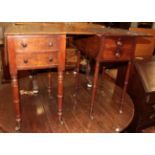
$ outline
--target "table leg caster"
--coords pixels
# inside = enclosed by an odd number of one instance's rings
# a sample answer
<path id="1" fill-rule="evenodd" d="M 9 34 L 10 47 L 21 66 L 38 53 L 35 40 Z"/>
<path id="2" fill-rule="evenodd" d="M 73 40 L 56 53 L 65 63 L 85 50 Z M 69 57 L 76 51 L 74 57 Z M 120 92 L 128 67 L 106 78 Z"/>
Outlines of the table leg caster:
<path id="1" fill-rule="evenodd" d="M 59 121 L 62 126 L 64 123 L 62 118 L 59 118 Z"/>
<path id="2" fill-rule="evenodd" d="M 59 122 L 62 126 L 64 123 L 62 117 L 63 116 L 59 114 L 61 113 L 58 113 L 59 117 Z"/>
<path id="3" fill-rule="evenodd" d="M 21 120 L 19 119 L 16 120 L 15 132 L 20 132 L 21 128 Z"/>
<path id="4" fill-rule="evenodd" d="M 122 108 L 121 110 L 120 108 L 119 113 L 122 114 L 123 112 Z"/>
<path id="5" fill-rule="evenodd" d="M 90 114 L 90 119 L 93 120 L 94 119 L 94 115 L 92 114 Z"/>

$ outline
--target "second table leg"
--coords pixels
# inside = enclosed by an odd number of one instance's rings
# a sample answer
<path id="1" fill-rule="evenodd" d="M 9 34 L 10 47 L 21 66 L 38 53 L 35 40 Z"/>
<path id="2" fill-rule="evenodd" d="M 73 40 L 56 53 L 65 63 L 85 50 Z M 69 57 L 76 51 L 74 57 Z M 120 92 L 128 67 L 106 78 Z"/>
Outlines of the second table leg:
<path id="1" fill-rule="evenodd" d="M 94 76 L 93 81 L 92 95 L 91 101 L 90 112 L 90 118 L 93 119 L 93 109 L 95 101 L 96 94 L 97 88 L 97 83 L 98 79 L 99 69 L 100 64 L 98 60 L 96 63 Z"/>
<path id="2" fill-rule="evenodd" d="M 58 114 L 60 123 L 63 124 L 62 115 L 62 109 L 63 97 L 63 93 L 64 79 L 64 72 L 60 70 L 58 72 Z"/>
<path id="3" fill-rule="evenodd" d="M 17 76 L 11 76 L 11 85 L 12 87 L 13 101 L 15 109 L 16 117 L 16 125 L 15 130 L 18 131 L 20 130 L 21 118 L 20 102 L 19 95 L 19 89 Z"/>

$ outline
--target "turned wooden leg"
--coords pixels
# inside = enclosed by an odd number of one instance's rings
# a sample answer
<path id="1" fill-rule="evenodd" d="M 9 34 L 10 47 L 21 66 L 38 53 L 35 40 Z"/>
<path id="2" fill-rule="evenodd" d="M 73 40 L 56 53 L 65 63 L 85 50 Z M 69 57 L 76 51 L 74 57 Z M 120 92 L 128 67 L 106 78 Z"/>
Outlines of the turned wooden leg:
<path id="1" fill-rule="evenodd" d="M 93 119 L 93 109 L 95 101 L 97 86 L 98 77 L 99 71 L 99 66 L 100 64 L 98 60 L 96 63 L 94 77 L 93 82 L 92 95 L 91 101 L 90 112 L 90 118 Z"/>
<path id="2" fill-rule="evenodd" d="M 49 98 L 51 96 L 52 88 L 52 75 L 51 71 L 48 71 L 48 92 Z"/>
<path id="3" fill-rule="evenodd" d="M 58 114 L 60 123 L 63 124 L 62 117 L 62 110 L 63 96 L 63 90 L 64 80 L 63 82 L 64 78 L 64 77 L 63 73 L 64 75 L 63 71 L 60 71 L 59 69 L 58 74 Z"/>
<path id="4" fill-rule="evenodd" d="M 123 89 L 122 96 L 121 95 L 121 100 L 119 112 L 122 113 L 123 113 L 122 107 L 124 102 L 125 94 L 127 89 L 129 78 L 131 66 L 131 61 L 129 61 L 128 64 L 126 73 L 125 78 Z"/>
<path id="5" fill-rule="evenodd" d="M 16 125 L 15 130 L 18 131 L 20 130 L 21 118 L 20 104 L 19 97 L 19 88 L 18 83 L 17 76 L 11 76 L 11 82 L 13 97 L 13 103 L 15 108 L 16 118 Z"/>

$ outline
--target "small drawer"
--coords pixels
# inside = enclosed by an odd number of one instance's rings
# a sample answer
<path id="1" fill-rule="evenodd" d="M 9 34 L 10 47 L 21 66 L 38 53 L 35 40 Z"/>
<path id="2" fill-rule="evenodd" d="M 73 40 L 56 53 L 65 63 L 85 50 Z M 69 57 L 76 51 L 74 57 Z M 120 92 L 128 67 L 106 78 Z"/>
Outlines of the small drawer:
<path id="1" fill-rule="evenodd" d="M 133 57 L 133 53 L 132 49 L 133 50 L 131 42 L 133 40 L 127 39 L 129 40 L 119 40 L 118 38 L 114 39 L 108 38 L 105 40 L 104 47 L 105 45 L 104 50 L 102 53 L 101 59 L 105 61 L 107 60 L 108 61 L 112 60 L 117 61 L 122 61 L 129 60 Z"/>
<path id="2" fill-rule="evenodd" d="M 17 37 L 14 37 L 14 41 L 15 49 L 17 53 L 20 52 L 36 52 L 53 51 L 57 51 L 59 48 L 59 36 L 55 35 L 50 36 L 48 35 L 43 36 L 45 35 L 38 36 L 32 35 L 24 36 L 26 35 L 21 35 Z"/>
<path id="3" fill-rule="evenodd" d="M 16 61 L 17 69 L 31 69 L 44 68 L 48 68 L 53 66 L 57 66 L 58 64 L 58 52 L 47 52 L 43 53 L 17 53 L 16 56 Z"/>

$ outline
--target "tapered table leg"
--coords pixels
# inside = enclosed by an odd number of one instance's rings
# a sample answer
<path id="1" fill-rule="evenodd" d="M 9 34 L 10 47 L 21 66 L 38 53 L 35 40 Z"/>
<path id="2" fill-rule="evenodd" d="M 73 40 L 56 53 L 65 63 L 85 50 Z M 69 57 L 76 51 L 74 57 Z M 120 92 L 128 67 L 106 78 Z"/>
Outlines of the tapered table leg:
<path id="1" fill-rule="evenodd" d="M 20 104 L 19 97 L 19 88 L 18 83 L 17 76 L 11 76 L 11 83 L 13 95 L 13 101 L 15 109 L 16 117 L 16 125 L 15 130 L 18 131 L 20 130 L 21 118 Z"/>
<path id="2" fill-rule="evenodd" d="M 121 100 L 119 112 L 122 113 L 123 113 L 123 108 L 122 110 L 124 101 L 126 91 L 127 89 L 129 78 L 131 67 L 131 61 L 129 61 L 128 64 L 126 73 L 125 78 L 123 89 L 122 96 L 121 95 Z"/>
<path id="3" fill-rule="evenodd" d="M 48 92 L 49 98 L 51 96 L 52 88 L 52 74 L 50 70 L 48 72 Z"/>
<path id="4" fill-rule="evenodd" d="M 90 118 L 93 119 L 93 109 L 95 101 L 97 86 L 97 84 L 99 72 L 99 65 L 100 65 L 99 61 L 96 61 L 95 71 L 94 76 L 93 82 L 92 95 L 91 101 L 90 112 Z"/>
<path id="5" fill-rule="evenodd" d="M 63 124 L 62 115 L 62 110 L 63 96 L 63 92 L 64 78 L 64 72 L 61 70 L 59 70 L 58 73 L 58 114 L 60 123 Z"/>

